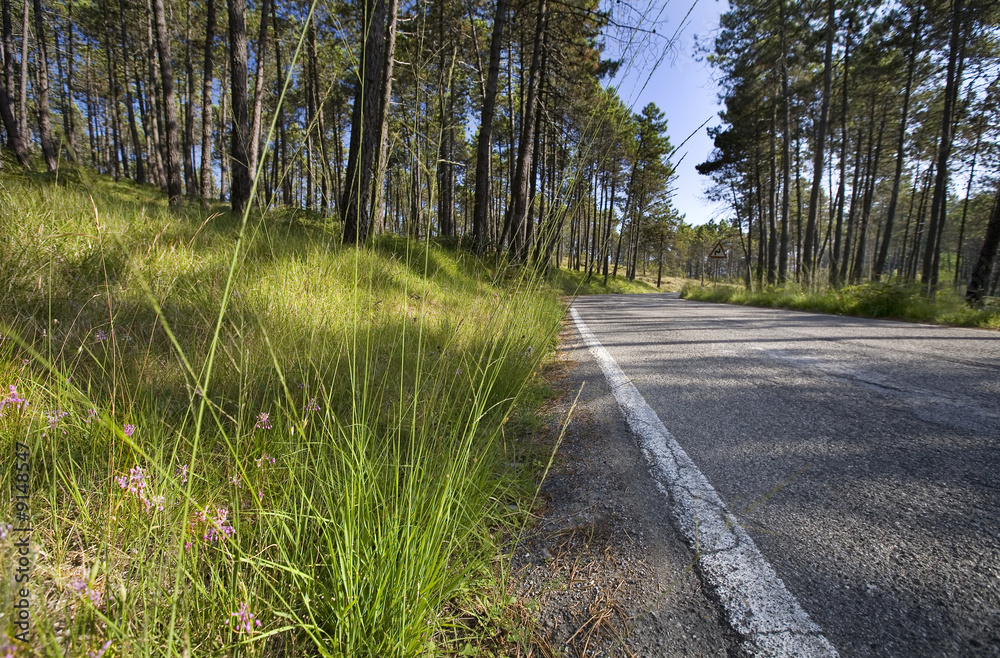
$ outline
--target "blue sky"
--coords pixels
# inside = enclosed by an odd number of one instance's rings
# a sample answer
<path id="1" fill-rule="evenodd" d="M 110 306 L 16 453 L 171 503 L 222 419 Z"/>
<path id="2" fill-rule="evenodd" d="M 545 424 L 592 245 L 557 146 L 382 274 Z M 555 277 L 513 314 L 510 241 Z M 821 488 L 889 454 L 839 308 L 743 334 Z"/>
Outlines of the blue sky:
<path id="1" fill-rule="evenodd" d="M 724 215 L 726 211 L 704 198 L 705 178 L 697 173 L 694 166 L 707 159 L 714 146 L 705 129 L 719 124 L 717 95 L 718 89 L 712 78 L 713 68 L 695 58 L 696 41 L 710 45 L 720 14 L 728 9 L 727 0 L 639 0 L 642 4 L 634 4 L 623 10 L 618 2 L 613 7 L 613 19 L 634 26 L 639 18 L 647 32 L 629 32 L 623 28 L 608 39 L 606 57 L 624 57 L 622 71 L 609 84 L 618 86 L 619 96 L 636 111 L 652 101 L 666 114 L 671 142 L 676 146 L 691 134 L 690 140 L 675 154 L 674 163 L 681 159 L 673 202 L 689 224 L 701 224 Z M 664 44 L 676 33 L 675 46 L 664 55 Z M 631 44 L 623 48 L 619 43 L 621 38 L 632 39 Z M 698 129 L 707 120 L 707 126 Z"/>

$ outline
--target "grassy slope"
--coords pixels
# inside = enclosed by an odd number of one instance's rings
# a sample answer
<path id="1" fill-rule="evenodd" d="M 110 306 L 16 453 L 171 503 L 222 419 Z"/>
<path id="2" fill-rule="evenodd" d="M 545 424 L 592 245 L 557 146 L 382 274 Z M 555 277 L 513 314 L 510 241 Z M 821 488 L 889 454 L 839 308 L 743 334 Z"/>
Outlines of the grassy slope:
<path id="1" fill-rule="evenodd" d="M 33 650 L 82 656 L 110 642 L 114 655 L 406 655 L 440 651 L 466 634 L 456 620 L 490 608 L 470 583 L 489 584 L 497 539 L 529 486 L 507 466 L 524 457 L 502 429 L 543 356 L 552 348 L 562 311 L 554 291 L 525 281 L 501 281 L 471 256 L 401 239 L 382 238 L 373 249 L 343 249 L 330 226 L 299 213 L 250 218 L 242 239 L 239 218 L 195 204 L 169 210 L 157 191 L 73 171 L 61 173 L 58 188 L 46 177 L 0 177 L 0 372 L 0 450 L 12 456 L 19 441 L 31 447 L 32 593 Z M 0 508 L 10 509 L 17 482 L 10 468 L 0 475 Z M 8 578 L 0 587 L 3 609 L 8 611 L 14 594 Z M 15 536 L 0 541 L 7 565 Z"/>
<path id="2" fill-rule="evenodd" d="M 713 286 L 685 286 L 680 296 L 687 299 L 781 308 L 866 317 L 874 317 L 960 326 L 1000 329 L 1000 308 L 972 309 L 964 305 L 961 298 L 953 291 L 941 291 L 933 301 L 924 295 L 920 286 L 909 284 L 872 283 L 818 292 L 810 292 L 791 286 L 749 292 L 745 288 L 725 285 Z"/>

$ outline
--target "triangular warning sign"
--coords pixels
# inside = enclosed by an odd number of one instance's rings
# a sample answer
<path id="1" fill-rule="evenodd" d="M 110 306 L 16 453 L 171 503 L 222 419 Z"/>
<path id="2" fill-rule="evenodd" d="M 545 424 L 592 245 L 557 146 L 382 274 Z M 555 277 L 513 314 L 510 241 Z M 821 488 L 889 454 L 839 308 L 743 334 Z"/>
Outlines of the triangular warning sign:
<path id="1" fill-rule="evenodd" d="M 726 252 L 720 240 L 715 245 L 712 249 L 709 255 L 709 258 L 724 259 L 728 257 Z"/>

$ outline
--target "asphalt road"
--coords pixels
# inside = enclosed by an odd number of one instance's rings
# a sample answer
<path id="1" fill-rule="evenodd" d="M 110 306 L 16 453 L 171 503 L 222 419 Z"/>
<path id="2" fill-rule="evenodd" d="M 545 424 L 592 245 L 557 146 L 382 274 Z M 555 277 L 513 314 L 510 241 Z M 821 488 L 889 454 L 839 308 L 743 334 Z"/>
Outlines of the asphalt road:
<path id="1" fill-rule="evenodd" d="M 738 519 L 790 591 L 842 656 L 1000 656 L 1000 333 L 786 311 L 689 302 L 670 295 L 578 297 L 573 306 Z"/>

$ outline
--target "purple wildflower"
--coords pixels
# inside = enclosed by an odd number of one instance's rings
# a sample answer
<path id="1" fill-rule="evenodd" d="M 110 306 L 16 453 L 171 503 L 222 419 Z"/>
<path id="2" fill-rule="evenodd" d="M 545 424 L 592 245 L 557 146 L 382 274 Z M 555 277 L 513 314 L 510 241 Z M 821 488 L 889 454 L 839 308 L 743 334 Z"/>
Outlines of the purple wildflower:
<path id="1" fill-rule="evenodd" d="M 216 508 L 216 517 L 210 521 L 211 525 L 206 531 L 203 536 L 203 540 L 210 542 L 220 541 L 224 538 L 229 538 L 235 533 L 235 529 L 228 523 L 228 509 L 224 508 Z"/>
<path id="2" fill-rule="evenodd" d="M 149 483 L 149 478 L 146 471 L 141 467 L 137 466 L 129 470 L 129 475 L 121 475 L 115 478 L 119 488 L 137 497 L 143 504 L 147 513 L 155 509 L 161 511 L 165 509 L 165 499 L 163 495 L 151 495 L 147 493 L 147 487 Z"/>
<path id="3" fill-rule="evenodd" d="M 257 429 L 271 429 L 272 427 L 269 418 L 269 412 L 260 412 L 257 417 L 257 421 L 255 427 Z"/>
<path id="4" fill-rule="evenodd" d="M 67 412 L 60 409 L 55 409 L 45 414 L 48 425 L 50 431 L 56 429 L 61 419 L 69 414 Z M 64 429 L 63 431 L 64 435 L 66 433 Z"/>
<path id="5" fill-rule="evenodd" d="M 108 640 L 102 645 L 101 649 L 95 652 L 88 652 L 88 658 L 102 658 L 112 644 L 112 640 Z"/>
<path id="6" fill-rule="evenodd" d="M 124 425 L 123 430 L 125 436 L 131 438 L 137 428 L 135 425 L 129 424 Z"/>
<path id="7" fill-rule="evenodd" d="M 10 524 L 0 524 L 0 541 L 3 541 L 8 535 L 12 527 Z"/>
<path id="8" fill-rule="evenodd" d="M 20 412 L 28 405 L 26 399 L 19 397 L 17 393 L 17 389 L 16 385 L 9 385 L 9 395 L 0 401 L 0 414 L 1 416 L 4 408 L 6 405 L 16 406 Z"/>
<path id="9" fill-rule="evenodd" d="M 107 335 L 103 329 L 98 329 L 95 333 L 95 342 L 101 342 L 107 340 Z"/>
<path id="10" fill-rule="evenodd" d="M 320 407 L 316 401 L 316 398 L 311 398 L 307 404 L 305 408 L 305 412 L 318 412 L 320 409 Z"/>
<path id="11" fill-rule="evenodd" d="M 91 588 L 86 580 L 78 578 L 69 583 L 69 588 L 82 597 L 89 599 L 92 605 L 96 607 L 100 606 L 103 600 L 103 593 L 97 590 Z"/>
<path id="12" fill-rule="evenodd" d="M 255 463 L 258 468 L 262 468 L 264 463 L 269 463 L 273 465 L 276 461 L 274 457 L 269 455 L 268 453 L 264 453 L 260 458 L 255 459 Z"/>
<path id="13" fill-rule="evenodd" d="M 241 488 L 241 481 L 240 476 L 241 475 L 237 474 L 235 475 L 230 477 L 229 480 L 230 484 L 234 484 L 237 488 Z"/>
<path id="14" fill-rule="evenodd" d="M 232 617 L 237 617 L 237 622 L 235 625 L 237 632 L 251 634 L 255 629 L 255 627 L 261 627 L 261 622 L 254 614 L 250 612 L 246 603 L 242 603 L 238 612 L 230 613 L 230 619 L 227 619 L 225 623 L 228 625 Z"/>
<path id="15" fill-rule="evenodd" d="M 87 415 L 84 420 L 84 422 L 89 424 L 94 419 L 98 416 L 97 410 L 93 408 L 88 410 Z"/>
<path id="16" fill-rule="evenodd" d="M 187 484 L 188 480 L 188 465 L 187 464 L 177 467 L 177 477 L 180 479 L 182 484 Z"/>

